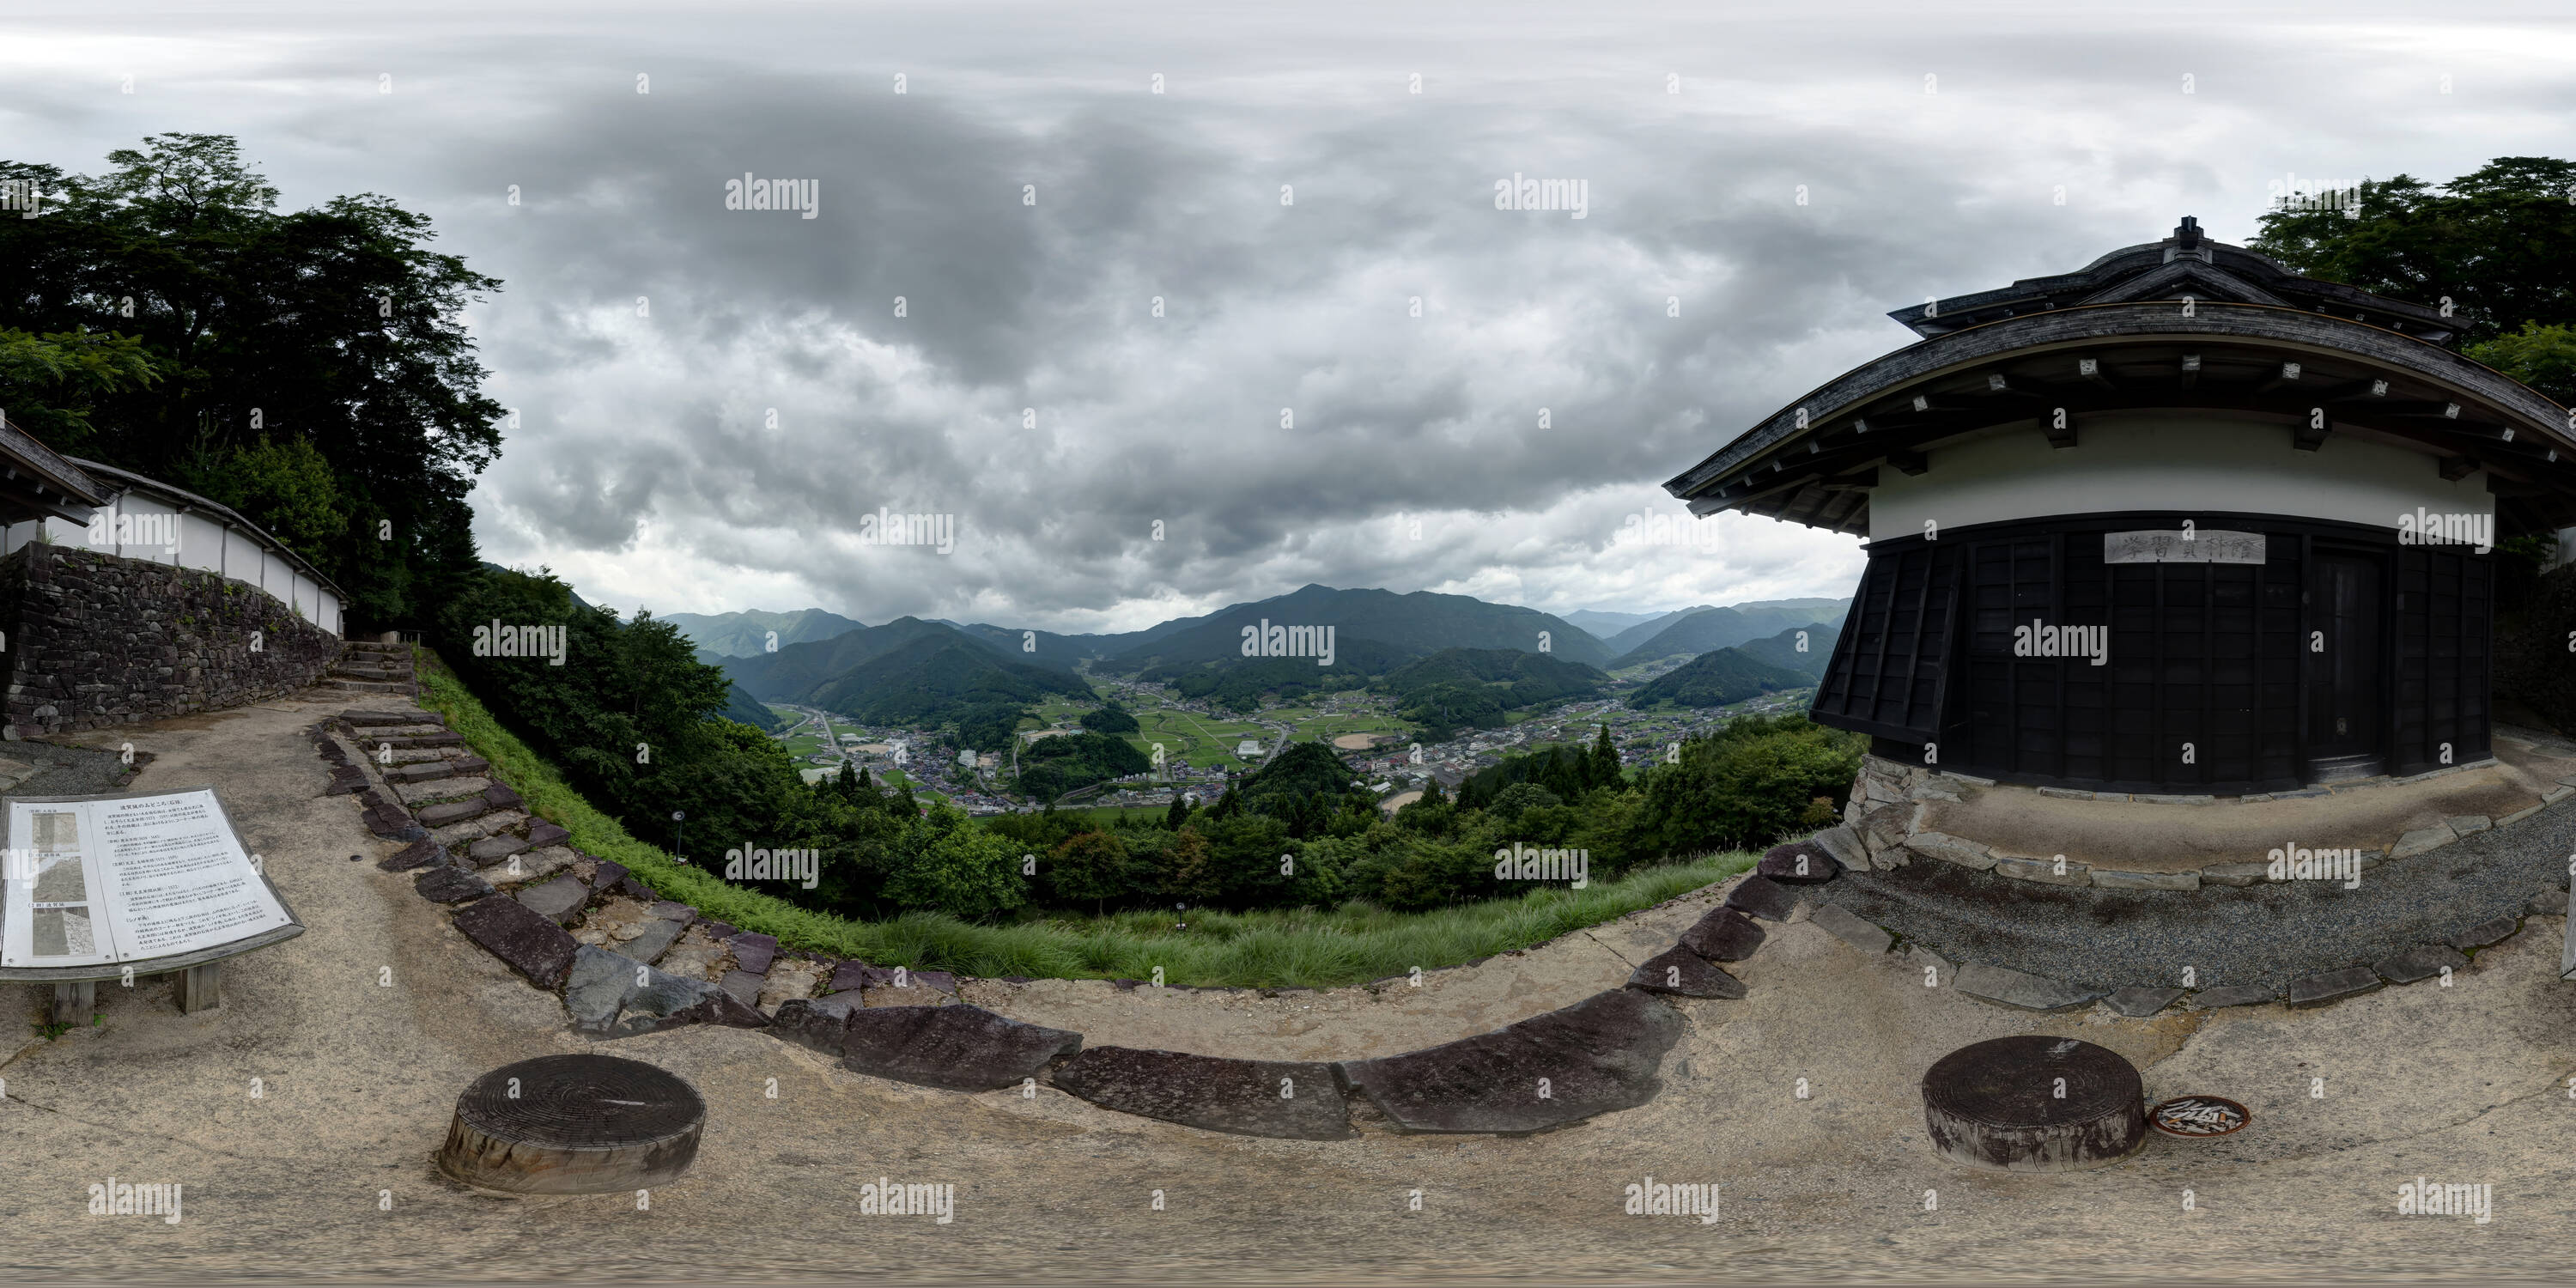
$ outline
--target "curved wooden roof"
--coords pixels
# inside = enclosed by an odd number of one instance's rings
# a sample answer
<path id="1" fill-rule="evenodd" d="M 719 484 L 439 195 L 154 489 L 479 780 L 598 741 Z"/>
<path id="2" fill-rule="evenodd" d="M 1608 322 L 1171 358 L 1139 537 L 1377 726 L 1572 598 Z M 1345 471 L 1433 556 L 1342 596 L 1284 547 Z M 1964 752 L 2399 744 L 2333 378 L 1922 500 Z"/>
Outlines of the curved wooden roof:
<path id="1" fill-rule="evenodd" d="M 2292 428 L 2295 446 L 2313 450 L 2337 427 L 2366 428 L 2420 444 L 2454 480 L 2485 469 L 2506 533 L 2576 526 L 2576 422 L 2568 411 L 2520 383 L 2415 334 L 2310 308 L 2202 299 L 2140 300 L 2055 307 L 1946 331 L 1856 368 L 1775 413 L 1664 486 L 1701 515 L 1734 508 L 1831 530 L 1866 533 L 1868 497 L 1881 467 L 1922 474 L 1925 445 L 1990 426 L 2029 422 L 2058 447 L 2076 446 L 2087 414 L 2146 409 L 2210 409 L 2241 413 Z M 2067 412 L 2067 429 L 2053 429 L 2057 409 Z M 2308 428 L 2320 409 L 2327 428 Z"/>

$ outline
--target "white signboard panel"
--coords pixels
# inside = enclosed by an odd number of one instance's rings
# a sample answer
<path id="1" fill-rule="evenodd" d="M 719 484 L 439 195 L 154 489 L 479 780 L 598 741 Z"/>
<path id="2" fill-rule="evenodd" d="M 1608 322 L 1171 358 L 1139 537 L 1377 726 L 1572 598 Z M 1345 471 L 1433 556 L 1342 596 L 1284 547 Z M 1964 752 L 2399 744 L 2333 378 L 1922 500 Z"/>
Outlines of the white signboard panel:
<path id="1" fill-rule="evenodd" d="M 2187 535 L 2180 529 L 2105 533 L 2104 562 L 2110 564 L 2170 563 L 2243 564 L 2259 565 L 2266 562 L 2266 539 L 2264 534 L 2228 531 L 2198 530 Z"/>
<path id="2" fill-rule="evenodd" d="M 7 801 L 6 885 L 0 888 L 0 968 L 66 968 L 136 962 L 207 951 L 294 925 L 295 920 L 242 845 L 212 790 L 203 788 L 169 793 Z"/>

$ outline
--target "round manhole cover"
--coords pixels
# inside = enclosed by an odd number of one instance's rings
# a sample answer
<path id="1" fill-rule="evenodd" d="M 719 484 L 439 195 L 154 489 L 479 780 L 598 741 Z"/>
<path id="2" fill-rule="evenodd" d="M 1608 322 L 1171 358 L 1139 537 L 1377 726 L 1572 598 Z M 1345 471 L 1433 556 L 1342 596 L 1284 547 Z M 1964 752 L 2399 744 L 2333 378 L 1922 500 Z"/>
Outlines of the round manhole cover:
<path id="1" fill-rule="evenodd" d="M 2203 1138 L 2227 1135 L 2242 1129 L 2250 1120 L 2250 1112 L 2242 1105 L 2229 1099 L 2200 1095 L 2190 1095 L 2170 1099 L 2155 1106 L 2149 1115 L 2150 1123 L 2159 1130 L 2171 1135 Z"/>

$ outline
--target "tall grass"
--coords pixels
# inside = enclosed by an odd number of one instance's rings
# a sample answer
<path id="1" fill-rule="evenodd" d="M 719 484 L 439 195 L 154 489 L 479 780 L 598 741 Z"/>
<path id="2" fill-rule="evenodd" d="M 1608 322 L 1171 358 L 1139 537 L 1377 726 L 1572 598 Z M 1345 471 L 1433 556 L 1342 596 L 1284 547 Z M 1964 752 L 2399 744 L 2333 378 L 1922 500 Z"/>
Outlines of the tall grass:
<path id="1" fill-rule="evenodd" d="M 526 798 L 532 810 L 568 829 L 574 847 L 624 866 L 656 895 L 696 906 L 703 915 L 778 938 L 783 950 L 979 976 L 1149 979 L 1158 966 L 1168 984 L 1257 987 L 1347 985 L 1447 966 L 1538 944 L 1673 898 L 1743 871 L 1757 856 L 1740 850 L 1649 868 L 1582 890 L 1540 888 L 1523 895 L 1408 915 L 1356 902 L 1331 910 L 1188 912 L 1183 930 L 1169 913 L 1064 914 L 1009 924 L 973 924 L 939 913 L 908 913 L 885 922 L 852 921 L 739 887 L 629 835 L 618 820 L 595 809 L 548 763 L 500 723 L 423 647 L 417 660 L 422 700 Z"/>

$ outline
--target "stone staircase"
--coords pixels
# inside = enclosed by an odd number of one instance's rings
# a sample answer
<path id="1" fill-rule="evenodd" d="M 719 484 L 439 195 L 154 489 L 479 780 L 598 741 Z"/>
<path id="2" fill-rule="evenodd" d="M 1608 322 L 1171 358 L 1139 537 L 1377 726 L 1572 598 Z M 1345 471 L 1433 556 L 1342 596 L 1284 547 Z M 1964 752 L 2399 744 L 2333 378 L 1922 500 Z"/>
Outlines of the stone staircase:
<path id="1" fill-rule="evenodd" d="M 416 692 L 410 649 L 404 644 L 352 641 L 345 645 L 342 654 L 319 683 L 319 687 L 353 693 L 388 693 L 411 694 Z"/>

